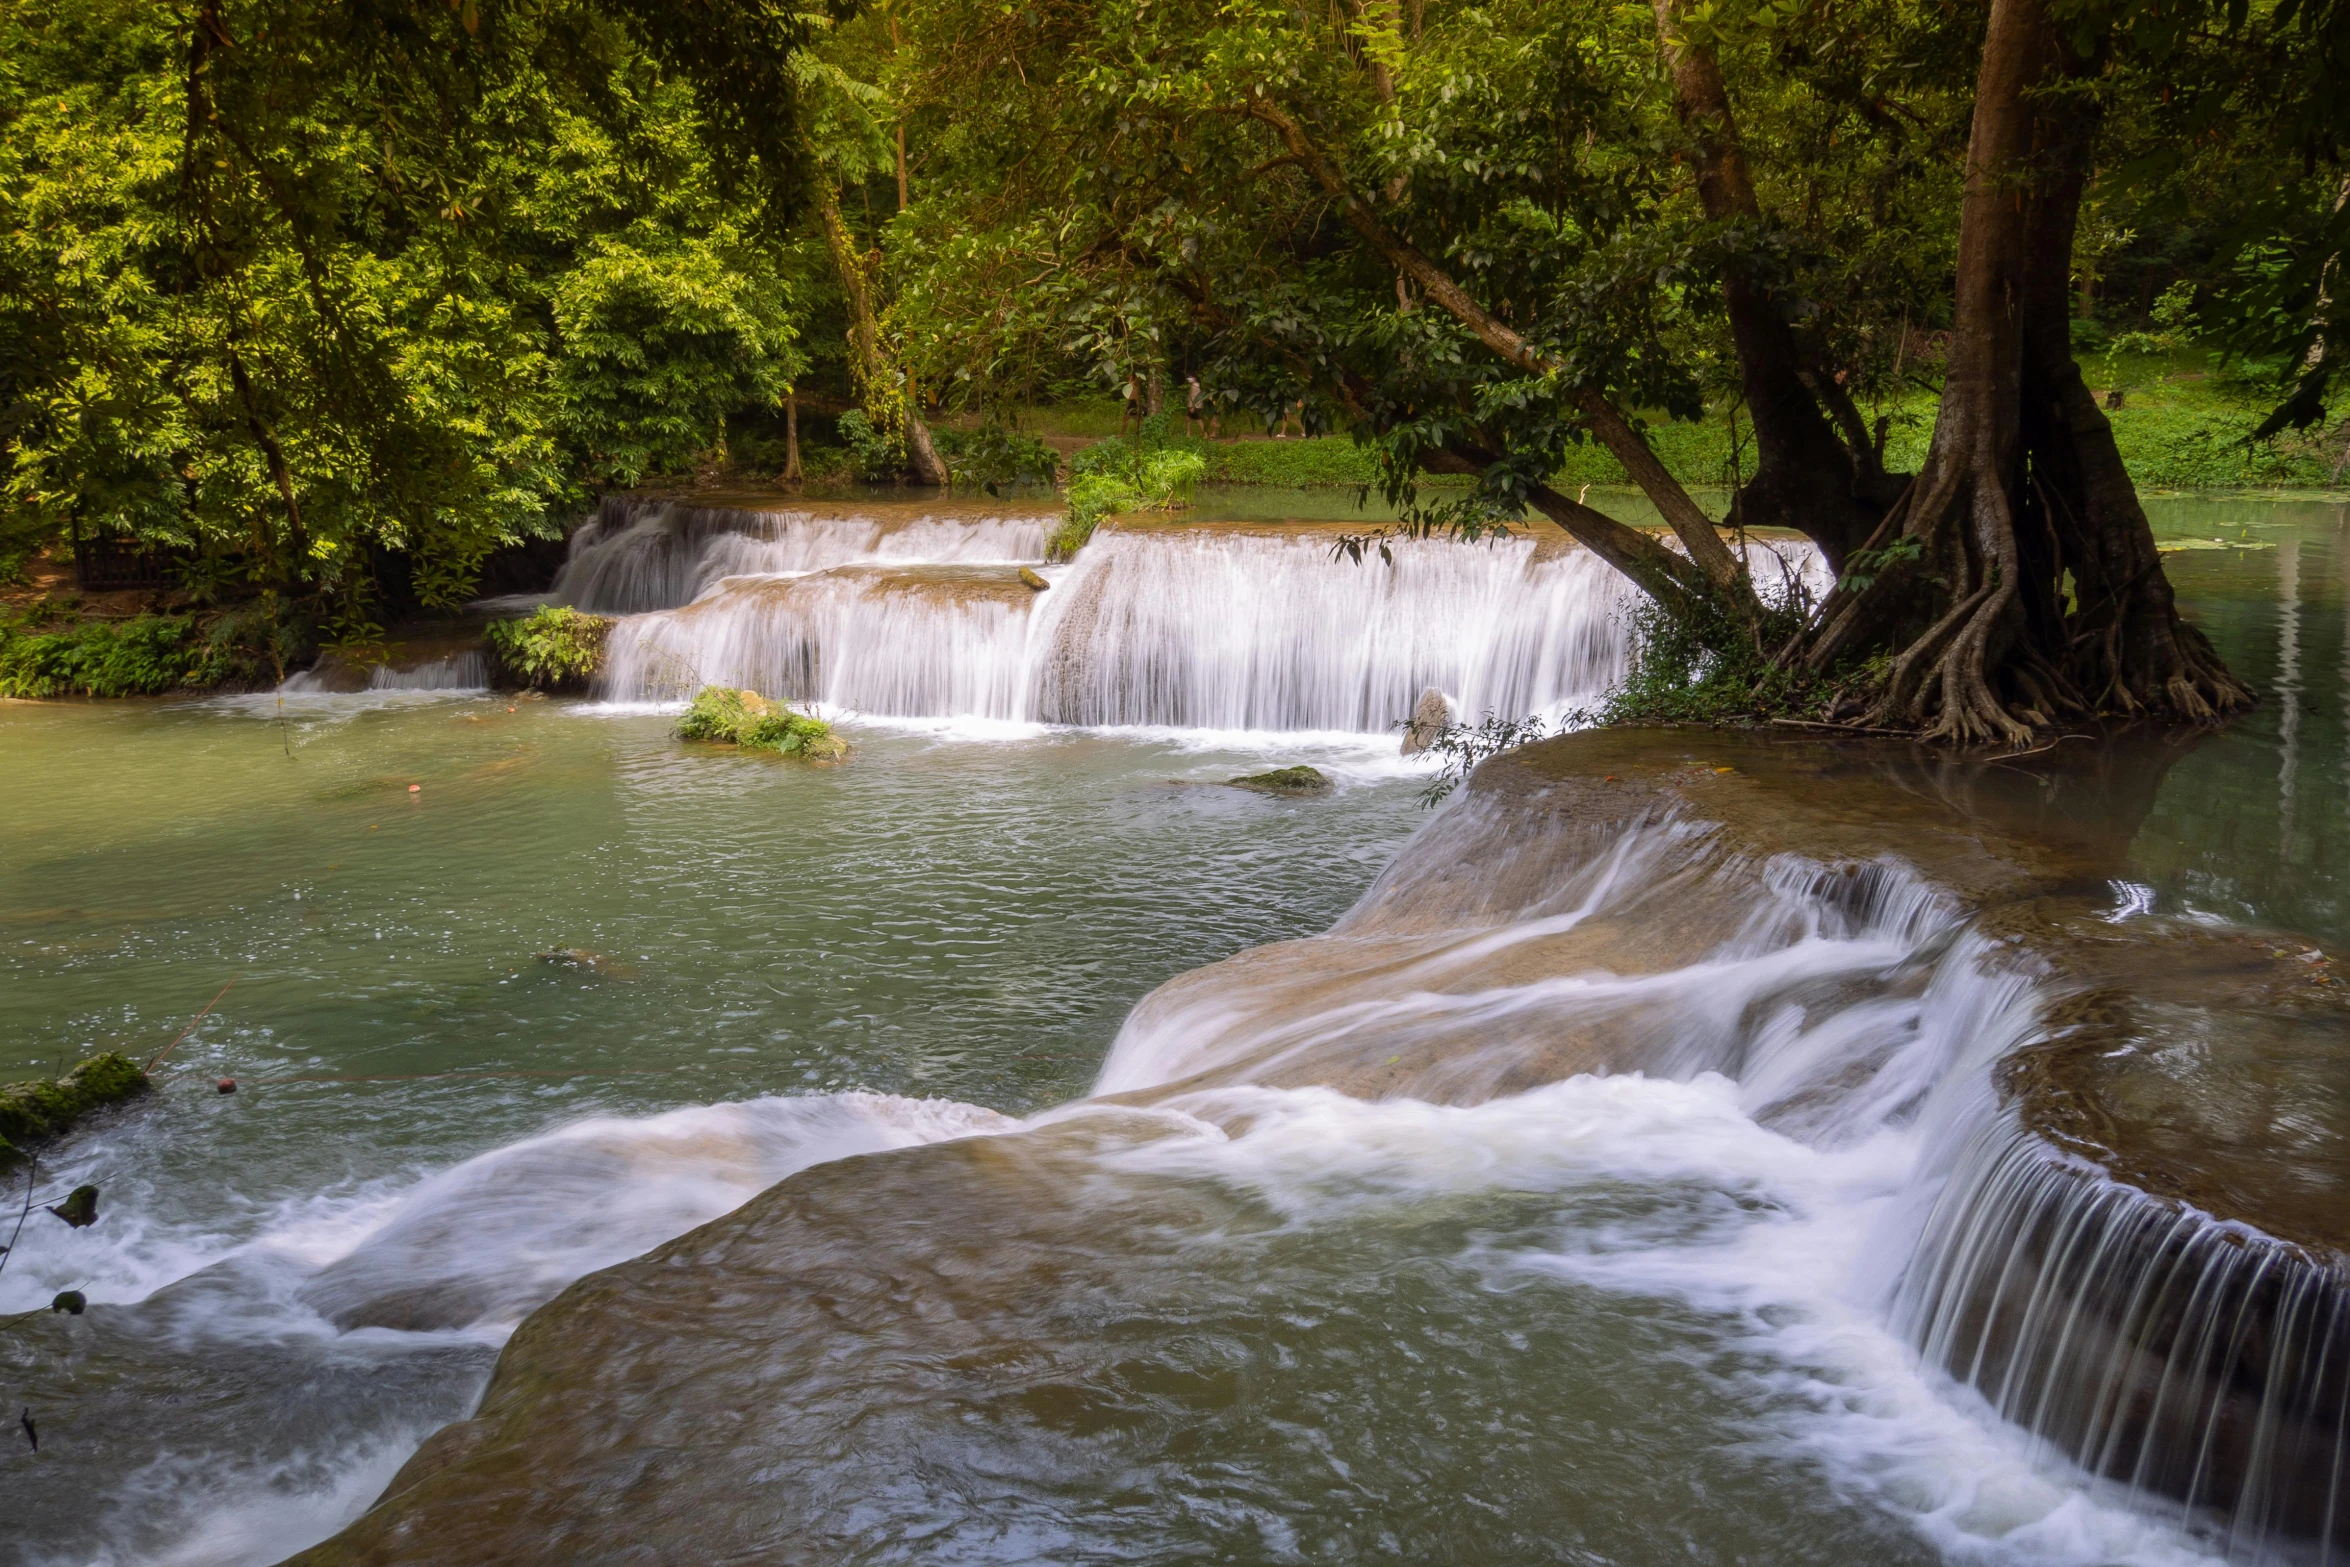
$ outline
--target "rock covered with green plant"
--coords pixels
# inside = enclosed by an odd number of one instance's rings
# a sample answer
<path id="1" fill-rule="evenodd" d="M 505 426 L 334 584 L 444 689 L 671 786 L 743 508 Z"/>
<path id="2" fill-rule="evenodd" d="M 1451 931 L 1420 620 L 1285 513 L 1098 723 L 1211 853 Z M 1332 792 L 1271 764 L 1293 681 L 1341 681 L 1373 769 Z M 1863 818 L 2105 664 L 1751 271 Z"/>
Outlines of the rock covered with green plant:
<path id="1" fill-rule="evenodd" d="M 1295 796 L 1324 793 L 1332 788 L 1331 780 L 1319 770 L 1309 765 L 1300 764 L 1227 780 L 1229 786 L 1267 794 Z"/>
<path id="2" fill-rule="evenodd" d="M 725 744 L 810 760 L 834 760 L 844 756 L 849 748 L 825 721 L 769 700 L 752 690 L 708 685 L 697 693 L 677 732 L 682 739 Z"/>
<path id="3" fill-rule="evenodd" d="M 525 618 L 492 622 L 485 628 L 485 640 L 503 678 L 514 685 L 539 689 L 584 689 L 600 669 L 604 646 L 613 621 L 566 606 L 544 606 Z"/>
<path id="4" fill-rule="evenodd" d="M 110 1051 L 81 1062 L 64 1078 L 32 1080 L 0 1086 L 0 1167 L 10 1166 L 41 1142 L 62 1134 L 91 1111 L 132 1098 L 149 1087 L 149 1079 L 136 1062 Z"/>
<path id="5" fill-rule="evenodd" d="M 1171 423 L 1165 414 L 1147 419 L 1134 437 L 1113 436 L 1081 451 L 1071 460 L 1067 492 L 1068 516 L 1049 541 L 1048 552 L 1053 559 L 1068 559 L 1088 541 L 1097 525 L 1108 516 L 1143 510 L 1176 510 L 1188 505 L 1207 471 L 1204 443 L 1171 434 Z"/>

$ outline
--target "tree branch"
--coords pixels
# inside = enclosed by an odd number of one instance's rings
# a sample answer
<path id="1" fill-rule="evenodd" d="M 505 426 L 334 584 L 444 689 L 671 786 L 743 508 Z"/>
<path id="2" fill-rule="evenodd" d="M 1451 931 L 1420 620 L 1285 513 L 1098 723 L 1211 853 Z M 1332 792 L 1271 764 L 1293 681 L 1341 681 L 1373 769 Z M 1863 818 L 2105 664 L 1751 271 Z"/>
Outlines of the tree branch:
<path id="1" fill-rule="evenodd" d="M 1246 101 L 1245 112 L 1279 133 L 1295 158 L 1338 203 L 1351 225 L 1379 252 L 1504 361 L 1530 374 L 1565 377 L 1565 365 L 1489 314 L 1440 267 L 1380 222 L 1368 205 L 1352 194 L 1342 176 L 1306 135 L 1296 120 L 1260 93 Z M 1710 583 L 1721 592 L 1743 591 L 1744 571 L 1703 511 L 1663 466 L 1640 433 L 1603 395 L 1590 387 L 1568 383 L 1568 398 L 1595 434 L 1653 502 Z"/>

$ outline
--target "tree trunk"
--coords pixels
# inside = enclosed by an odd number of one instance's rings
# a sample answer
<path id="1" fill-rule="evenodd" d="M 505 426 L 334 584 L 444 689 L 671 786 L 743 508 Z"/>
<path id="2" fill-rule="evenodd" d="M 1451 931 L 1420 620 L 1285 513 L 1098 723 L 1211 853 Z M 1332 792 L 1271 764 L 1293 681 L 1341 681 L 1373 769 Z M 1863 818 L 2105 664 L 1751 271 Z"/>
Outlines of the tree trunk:
<path id="1" fill-rule="evenodd" d="M 915 406 L 910 381 L 891 363 L 884 351 L 862 260 L 842 215 L 837 192 L 826 179 L 814 181 L 818 205 L 828 245 L 850 310 L 852 367 L 862 402 L 878 427 L 901 433 L 910 469 L 919 483 L 944 486 L 947 474 Z"/>
<path id="2" fill-rule="evenodd" d="M 1772 291 L 1734 267 L 1721 278 L 1758 459 L 1755 477 L 1739 489 L 1737 518 L 1747 526 L 1785 527 L 1812 538 L 1834 570 L 1874 532 L 1900 487 L 1887 481 L 1857 411 L 1825 370 L 1814 370 Z M 1697 189 L 1709 220 L 1759 222 L 1762 216 L 1717 60 L 1709 48 L 1685 38 L 1680 14 L 1687 0 L 1652 0 L 1658 31 L 1671 70 L 1676 114 L 1697 140 Z M 1847 425 L 1842 440 L 1831 418 Z"/>
<path id="3" fill-rule="evenodd" d="M 2070 252 L 2094 126 L 2076 100 L 2036 95 L 2065 57 L 2041 0 L 1994 0 L 1978 82 L 1966 167 L 1953 328 L 1937 427 L 1921 473 L 1878 531 L 1894 543 L 1865 552 L 1825 605 L 1807 656 L 1815 672 L 1869 651 L 1892 649 L 1891 667 L 1862 721 L 1960 743 L 2023 742 L 2062 715 L 2146 714 L 2200 723 L 2251 700 L 2199 634 L 2179 621 L 2150 531 L 2109 431 L 2071 360 L 2067 316 Z M 2061 590 L 2067 572 L 2075 588 L 2070 608 Z"/>
<path id="4" fill-rule="evenodd" d="M 2035 553 L 2047 559 L 2026 606 L 2041 636 L 2053 635 L 2067 679 L 2087 709 L 2200 723 L 2251 704 L 2254 695 L 2224 667 L 2202 632 L 2180 619 L 2149 525 L 2111 431 L 2071 353 L 2069 313 L 2073 242 L 2098 126 L 2099 108 L 2082 96 L 2051 97 L 2041 115 L 2040 158 L 2046 172 L 2026 209 L 2023 302 L 2021 430 L 2030 477 L 2022 498 L 2023 537 L 2046 540 Z M 2062 603 L 2061 577 L 2070 572 L 2073 606 Z"/>
<path id="5" fill-rule="evenodd" d="M 799 442 L 796 392 L 787 394 L 786 405 L 786 463 L 781 479 L 786 485 L 803 483 L 803 475 Z"/>

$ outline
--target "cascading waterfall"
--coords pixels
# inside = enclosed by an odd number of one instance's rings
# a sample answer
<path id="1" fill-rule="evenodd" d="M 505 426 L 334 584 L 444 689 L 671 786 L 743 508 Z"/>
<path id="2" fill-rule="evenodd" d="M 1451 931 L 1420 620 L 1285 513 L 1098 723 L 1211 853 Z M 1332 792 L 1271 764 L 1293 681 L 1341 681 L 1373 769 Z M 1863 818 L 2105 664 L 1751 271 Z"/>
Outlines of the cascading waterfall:
<path id="1" fill-rule="evenodd" d="M 1443 690 L 1461 713 L 1525 714 L 1593 700 L 1622 676 L 1627 643 L 1624 615 L 1635 591 L 1621 575 L 1581 549 L 1543 548 L 1523 536 L 1479 546 L 1430 541 L 1393 545 L 1393 565 L 1335 562 L 1325 530 L 1269 534 L 1215 529 L 1152 529 L 1100 535 L 1040 617 L 1028 679 L 1029 717 L 1082 725 L 1161 725 L 1212 729 L 1381 731 L 1408 715 L 1420 691 Z"/>
<path id="2" fill-rule="evenodd" d="M 1424 690 L 1439 689 L 1462 715 L 1552 713 L 1593 701 L 1624 674 L 1631 587 L 1587 551 L 1526 536 L 1472 546 L 1433 541 L 1395 544 L 1392 564 L 1333 561 L 1328 528 L 1201 525 L 1106 530 L 1040 594 L 1021 581 L 1018 550 L 1042 567 L 1042 520 L 879 524 L 852 518 L 645 509 L 610 513 L 584 533 L 557 591 L 591 609 L 646 604 L 696 591 L 689 603 L 624 618 L 611 635 L 600 691 L 613 700 L 674 700 L 712 682 L 869 715 L 1228 730 L 1386 732 L 1407 716 Z M 1756 545 L 1758 569 L 1776 570 L 1779 557 Z"/>
<path id="3" fill-rule="evenodd" d="M 1023 717 L 1026 658 L 1034 593 L 1011 572 L 952 566 L 886 567 L 842 566 L 800 575 L 733 577 L 683 609 L 622 619 L 609 636 L 600 690 L 623 700 L 674 699 L 712 683 L 754 689 L 773 697 L 878 715 Z"/>
<path id="4" fill-rule="evenodd" d="M 452 691 L 485 689 L 490 682 L 486 657 L 479 651 L 464 651 L 404 668 L 380 666 L 370 672 L 368 689 L 376 691 Z"/>
<path id="5" fill-rule="evenodd" d="M 1897 1320 L 1932 1363 L 1979 1390 L 2002 1416 L 2131 1495 L 2183 1504 L 2191 1518 L 2212 1518 L 2231 1560 L 2299 1560 L 2314 1541 L 2317 1560 L 2331 1561 L 2350 1547 L 2350 1287 L 2338 1263 L 2113 1179 L 2001 1115 L 1974 1137 L 1929 1221 L 1897 1306 Z"/>
<path id="6" fill-rule="evenodd" d="M 1042 560 L 1053 519 L 1040 516 L 829 515 L 806 511 L 753 511 L 614 499 L 605 501 L 573 538 L 569 555 L 551 590 L 552 600 L 598 614 L 629 615 L 679 607 L 701 597 L 728 576 L 798 574 L 853 563 L 1013 564 Z"/>

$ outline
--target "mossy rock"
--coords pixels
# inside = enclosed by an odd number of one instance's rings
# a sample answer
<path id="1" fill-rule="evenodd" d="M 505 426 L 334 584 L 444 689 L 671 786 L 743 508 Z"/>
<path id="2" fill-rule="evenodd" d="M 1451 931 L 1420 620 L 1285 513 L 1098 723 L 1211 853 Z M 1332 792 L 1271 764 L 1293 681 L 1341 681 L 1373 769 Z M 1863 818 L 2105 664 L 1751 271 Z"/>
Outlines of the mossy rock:
<path id="1" fill-rule="evenodd" d="M 1303 795 L 1327 792 L 1332 786 L 1331 780 L 1317 769 L 1303 764 L 1228 780 L 1230 786 L 1265 793 L 1284 795 Z"/>
<path id="2" fill-rule="evenodd" d="M 699 691 L 677 730 L 683 739 L 726 744 L 810 760 L 834 760 L 846 754 L 848 747 L 825 722 L 765 698 L 751 690 L 709 686 Z"/>
<path id="3" fill-rule="evenodd" d="M 0 1166 L 13 1164 L 39 1143 L 63 1134 L 90 1111 L 134 1097 L 151 1086 L 142 1068 L 126 1057 L 109 1051 L 80 1063 L 66 1077 L 54 1080 L 33 1080 L 0 1086 Z"/>

